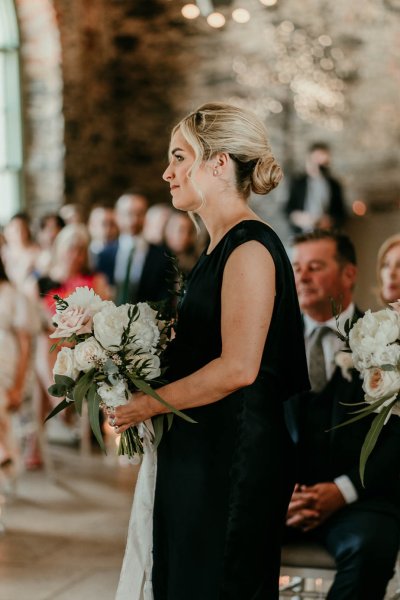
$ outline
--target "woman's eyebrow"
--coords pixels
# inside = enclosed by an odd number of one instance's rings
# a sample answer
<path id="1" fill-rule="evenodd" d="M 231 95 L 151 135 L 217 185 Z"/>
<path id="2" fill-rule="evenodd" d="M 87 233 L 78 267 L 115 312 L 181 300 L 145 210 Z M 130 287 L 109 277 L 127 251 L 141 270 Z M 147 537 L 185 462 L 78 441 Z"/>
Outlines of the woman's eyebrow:
<path id="1" fill-rule="evenodd" d="M 183 151 L 183 149 L 178 147 L 174 148 L 171 152 L 171 155 L 173 155 L 178 151 Z"/>

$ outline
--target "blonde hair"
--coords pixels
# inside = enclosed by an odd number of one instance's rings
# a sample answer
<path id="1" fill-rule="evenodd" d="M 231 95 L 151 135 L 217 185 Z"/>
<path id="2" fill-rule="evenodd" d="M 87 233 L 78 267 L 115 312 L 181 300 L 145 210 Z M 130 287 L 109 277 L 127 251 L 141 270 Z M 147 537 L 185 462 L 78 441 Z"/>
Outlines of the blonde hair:
<path id="1" fill-rule="evenodd" d="M 377 276 L 379 297 L 382 302 L 386 303 L 385 299 L 382 296 L 382 285 L 381 272 L 386 254 L 393 246 L 400 245 L 400 233 L 391 236 L 384 241 L 380 247 L 378 251 L 377 258 Z"/>
<path id="2" fill-rule="evenodd" d="M 253 114 L 241 108 L 223 103 L 206 103 L 180 121 L 173 129 L 172 136 L 179 130 L 195 152 L 195 160 L 190 170 L 189 175 L 193 174 L 203 161 L 208 160 L 220 152 L 228 153 L 235 165 L 236 182 L 237 190 L 247 199 L 251 191 L 260 194 L 266 194 L 277 186 L 283 176 L 282 170 L 273 155 L 269 143 L 266 129 L 262 122 Z"/>
<path id="3" fill-rule="evenodd" d="M 72 245 L 78 245 L 84 247 L 88 251 L 90 240 L 89 232 L 85 224 L 79 223 L 73 223 L 65 226 L 58 234 L 54 242 L 53 251 L 53 256 L 52 265 L 56 265 L 61 258 L 62 261 L 62 254 L 66 249 Z M 88 259 L 85 267 L 88 268 Z"/>

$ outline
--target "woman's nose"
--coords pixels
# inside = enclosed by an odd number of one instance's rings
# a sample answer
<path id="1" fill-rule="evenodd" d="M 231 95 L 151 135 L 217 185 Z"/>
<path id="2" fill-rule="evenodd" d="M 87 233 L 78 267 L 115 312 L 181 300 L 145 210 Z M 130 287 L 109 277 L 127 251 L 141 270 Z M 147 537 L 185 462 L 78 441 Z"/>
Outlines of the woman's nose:
<path id="1" fill-rule="evenodd" d="M 168 180 L 172 179 L 172 173 L 169 165 L 164 172 L 162 176 L 163 180 L 166 181 L 170 181 Z"/>

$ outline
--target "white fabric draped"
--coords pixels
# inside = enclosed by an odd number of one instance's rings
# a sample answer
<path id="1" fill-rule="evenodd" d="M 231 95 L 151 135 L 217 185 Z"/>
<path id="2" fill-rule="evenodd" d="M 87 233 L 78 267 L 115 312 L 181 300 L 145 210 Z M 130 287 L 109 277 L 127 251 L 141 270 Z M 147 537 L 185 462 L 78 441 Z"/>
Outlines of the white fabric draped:
<path id="1" fill-rule="evenodd" d="M 143 438 L 144 454 L 136 485 L 128 530 L 127 543 L 116 596 L 116 600 L 153 600 L 152 575 L 153 512 L 157 464 L 157 453 L 154 449 L 151 441 L 154 433 L 151 420 L 147 420 L 143 429 Z"/>

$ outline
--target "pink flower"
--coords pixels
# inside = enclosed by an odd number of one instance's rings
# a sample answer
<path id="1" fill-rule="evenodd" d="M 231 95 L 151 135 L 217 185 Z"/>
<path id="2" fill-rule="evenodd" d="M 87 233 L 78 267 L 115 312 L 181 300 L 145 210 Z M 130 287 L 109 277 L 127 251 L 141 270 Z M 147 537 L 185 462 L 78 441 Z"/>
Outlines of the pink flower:
<path id="1" fill-rule="evenodd" d="M 398 299 L 398 300 L 394 302 L 389 304 L 396 312 L 400 313 L 400 299 Z"/>
<path id="2" fill-rule="evenodd" d="M 49 336 L 51 338 L 56 338 L 69 337 L 74 334 L 92 334 L 92 316 L 88 310 L 78 306 L 70 306 L 63 311 L 55 314 L 53 318 L 57 327 L 56 331 Z"/>

